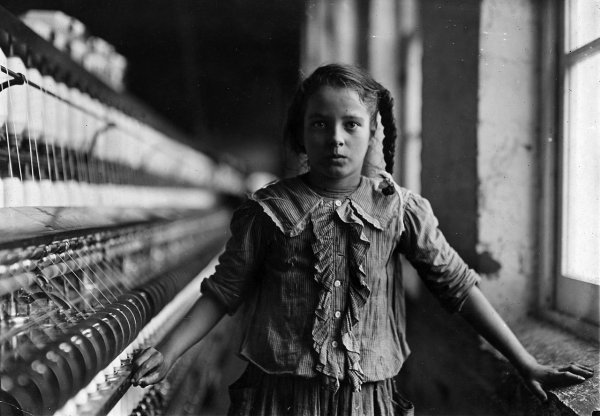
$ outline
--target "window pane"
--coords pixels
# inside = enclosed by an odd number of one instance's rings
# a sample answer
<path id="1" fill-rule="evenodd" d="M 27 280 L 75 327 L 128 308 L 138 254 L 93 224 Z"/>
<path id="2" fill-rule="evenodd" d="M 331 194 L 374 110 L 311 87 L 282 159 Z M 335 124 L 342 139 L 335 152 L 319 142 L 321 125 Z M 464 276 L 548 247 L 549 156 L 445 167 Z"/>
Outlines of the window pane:
<path id="1" fill-rule="evenodd" d="M 566 107 L 565 128 L 563 183 L 564 187 L 563 210 L 563 252 L 562 271 L 564 276 L 600 285 L 600 129 L 600 86 L 598 74 L 600 74 L 600 53 L 576 64 L 568 70 L 566 76 L 565 101 Z"/>
<path id="2" fill-rule="evenodd" d="M 600 0 L 569 0 L 567 3 L 566 21 L 567 25 L 567 41 L 565 44 L 567 51 L 571 51 L 580 47 L 590 42 L 595 39 L 600 37 Z"/>

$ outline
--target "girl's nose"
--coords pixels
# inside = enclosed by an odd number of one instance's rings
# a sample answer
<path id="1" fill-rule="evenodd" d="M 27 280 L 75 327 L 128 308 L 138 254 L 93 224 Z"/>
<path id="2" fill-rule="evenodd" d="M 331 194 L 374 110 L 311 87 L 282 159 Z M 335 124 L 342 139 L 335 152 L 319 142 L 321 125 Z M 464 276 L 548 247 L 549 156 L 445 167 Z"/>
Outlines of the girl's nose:
<path id="1" fill-rule="evenodd" d="M 334 147 L 342 147 L 344 144 L 344 132 L 343 127 L 337 127 L 337 126 L 332 129 L 330 136 L 330 144 Z"/>

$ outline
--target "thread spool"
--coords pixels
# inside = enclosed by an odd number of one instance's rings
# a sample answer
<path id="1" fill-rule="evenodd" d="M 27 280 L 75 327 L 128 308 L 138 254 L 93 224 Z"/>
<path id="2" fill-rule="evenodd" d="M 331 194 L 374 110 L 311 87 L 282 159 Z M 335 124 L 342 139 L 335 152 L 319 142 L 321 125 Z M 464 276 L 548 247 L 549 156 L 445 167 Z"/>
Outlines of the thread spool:
<path id="1" fill-rule="evenodd" d="M 68 180 L 65 185 L 66 190 L 68 194 L 68 206 L 82 206 L 83 204 L 80 185 L 77 181 L 72 180 Z"/>
<path id="2" fill-rule="evenodd" d="M 120 185 L 116 186 L 115 184 L 115 191 L 119 196 L 120 206 L 127 207 L 131 206 L 132 195 L 131 190 L 132 187 L 125 185 Z"/>
<path id="3" fill-rule="evenodd" d="M 83 148 L 85 132 L 84 127 L 84 119 L 82 111 L 78 108 L 69 105 L 69 120 L 68 128 L 69 126 L 68 137 L 68 146 L 74 149 L 80 150 Z M 69 100 L 78 107 L 82 107 L 85 105 L 85 101 L 81 92 L 75 88 L 69 88 L 68 91 Z"/>
<path id="4" fill-rule="evenodd" d="M 97 184 L 94 186 L 97 197 L 99 207 L 100 206 L 108 206 L 107 195 L 106 196 L 105 185 L 103 184 Z"/>
<path id="5" fill-rule="evenodd" d="M 85 201 L 80 180 L 82 179 L 80 170 L 81 168 L 78 153 L 83 149 L 84 137 L 85 132 L 83 128 L 83 112 L 77 107 L 83 107 L 83 101 L 82 94 L 77 88 L 67 88 L 67 98 L 73 105 L 67 104 L 67 111 L 68 119 L 66 139 L 65 145 L 68 150 L 71 166 L 75 170 L 70 172 L 76 176 L 67 182 L 67 187 L 70 197 L 70 202 L 72 206 L 83 206 Z"/>
<path id="6" fill-rule="evenodd" d="M 23 194 L 23 206 L 41 206 L 41 190 L 38 181 L 30 180 L 26 180 L 22 182 Z"/>
<path id="7" fill-rule="evenodd" d="M 78 189 L 80 197 L 79 198 L 79 206 L 93 206 L 90 202 L 91 195 L 90 190 L 89 184 L 85 182 L 78 182 Z"/>
<path id="8" fill-rule="evenodd" d="M 56 143 L 57 127 L 57 99 L 49 94 L 43 94 L 43 104 L 44 108 L 43 117 L 44 127 L 42 139 L 48 144 L 52 144 Z M 44 89 L 48 92 L 54 94 L 56 93 L 56 83 L 53 77 L 49 75 L 44 75 L 42 78 L 42 84 Z"/>
<path id="9" fill-rule="evenodd" d="M 7 130 L 10 135 L 21 136 L 25 129 L 27 122 L 27 90 L 25 85 L 10 84 L 12 85 L 8 89 L 8 105 L 7 126 Z M 7 65 L 10 70 L 16 73 L 26 74 L 27 72 L 24 62 L 19 56 L 10 56 L 7 60 Z"/>
<path id="10" fill-rule="evenodd" d="M 81 147 L 83 151 L 87 151 L 91 143 L 92 138 L 94 133 L 95 124 L 97 123 L 97 117 L 89 113 L 94 113 L 94 106 L 92 98 L 86 93 L 80 93 L 80 99 L 82 107 L 86 109 L 86 112 L 81 112 L 81 125 L 80 127 L 82 132 L 81 137 Z"/>
<path id="11" fill-rule="evenodd" d="M 118 135 L 119 133 L 117 128 L 111 128 L 104 131 L 102 135 L 100 136 L 97 144 L 98 148 L 98 154 L 101 159 L 108 161 L 114 161 L 117 153 L 118 145 Z M 105 106 L 107 122 L 117 125 L 117 111 L 116 109 Z"/>
<path id="12" fill-rule="evenodd" d="M 83 201 L 82 206 L 96 206 L 100 205 L 97 190 L 96 185 L 90 183 L 84 182 L 80 184 L 82 192 L 82 197 Z"/>
<path id="13" fill-rule="evenodd" d="M 56 112 L 56 143 L 61 146 L 66 146 L 69 141 L 69 126 L 70 106 L 62 100 L 56 100 L 57 111 Z M 68 99 L 69 91 L 67 86 L 62 82 L 56 82 L 56 95 L 63 99 Z"/>
<path id="14" fill-rule="evenodd" d="M 0 91 L 0 126 L 5 126 L 8 116 L 8 90 L 7 89 Z M 7 58 L 4 52 L 0 47 L 0 65 L 6 68 L 8 66 L 7 62 Z M 0 81 L 3 82 L 10 78 L 8 74 L 4 72 L 0 72 Z"/>
<path id="15" fill-rule="evenodd" d="M 123 197 L 122 193 L 120 193 L 119 186 L 111 183 L 110 183 L 106 185 L 106 186 L 108 198 L 110 198 L 110 202 L 109 205 L 112 206 L 119 207 L 123 207 L 124 205 L 122 201 Z"/>
<path id="16" fill-rule="evenodd" d="M 43 91 L 31 86 L 26 86 L 27 90 L 28 118 L 28 122 L 25 130 L 25 134 L 32 139 L 37 140 L 42 136 L 44 130 L 43 119 L 43 105 L 44 107 Z M 43 81 L 41 73 L 35 68 L 28 68 L 27 73 L 28 83 L 33 83 L 39 86 L 42 86 Z"/>
<path id="17" fill-rule="evenodd" d="M 24 205 L 24 192 L 23 185 L 20 179 L 15 177 L 12 177 L 3 179 L 4 197 L 4 206 L 9 207 L 20 207 Z"/>
<path id="18" fill-rule="evenodd" d="M 64 181 L 54 181 L 55 198 L 56 206 L 65 207 L 69 206 L 69 197 L 66 185 Z"/>
<path id="19" fill-rule="evenodd" d="M 101 189 L 101 185 L 95 183 L 89 185 L 91 189 L 92 195 L 93 195 L 90 201 L 95 205 L 102 206 L 103 204 L 103 198 Z"/>
<path id="20" fill-rule="evenodd" d="M 39 180 L 40 198 L 40 206 L 56 206 L 57 204 L 56 197 L 55 193 L 56 193 L 53 182 L 47 179 Z"/>
<path id="21" fill-rule="evenodd" d="M 121 206 L 120 201 L 119 195 L 115 191 L 115 185 L 108 183 L 103 185 L 103 202 L 105 206 L 113 207 L 117 207 Z"/>

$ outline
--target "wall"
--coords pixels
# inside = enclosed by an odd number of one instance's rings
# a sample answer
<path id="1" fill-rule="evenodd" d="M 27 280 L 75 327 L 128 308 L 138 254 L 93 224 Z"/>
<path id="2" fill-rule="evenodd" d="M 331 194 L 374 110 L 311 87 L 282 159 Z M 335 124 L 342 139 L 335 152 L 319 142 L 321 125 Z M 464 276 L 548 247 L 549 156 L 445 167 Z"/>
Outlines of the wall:
<path id="1" fill-rule="evenodd" d="M 482 285 L 483 290 L 505 319 L 513 322 L 526 314 L 532 302 L 536 250 L 535 227 L 537 204 L 539 198 L 537 172 L 538 109 L 536 103 L 539 70 L 537 62 L 537 42 L 538 26 L 535 3 L 528 1 L 518 1 L 484 0 L 482 5 L 480 39 L 479 97 L 477 135 L 477 177 L 479 182 L 478 203 L 478 230 L 477 253 L 495 266 Z"/>
<path id="2" fill-rule="evenodd" d="M 435 0 L 420 3 L 423 49 L 422 72 L 423 76 L 422 99 L 422 156 L 421 187 L 422 195 L 429 199 L 448 241 L 473 268 L 477 263 L 475 249 L 477 238 L 477 124 L 479 29 L 480 0 L 452 1 Z"/>
<path id="3" fill-rule="evenodd" d="M 482 288 L 490 300 L 508 322 L 513 322 L 526 315 L 533 302 L 536 203 L 539 196 L 536 192 L 538 122 L 537 91 L 537 55 L 536 51 L 538 27 L 534 3 L 529 1 L 504 2 L 497 0 L 427 2 L 422 4 L 422 24 L 424 52 L 423 67 L 423 106 L 422 193 L 429 198 L 448 240 L 469 264 L 484 276 Z"/>
<path id="4" fill-rule="evenodd" d="M 537 122 L 536 55 L 537 29 L 534 2 L 520 1 L 483 0 L 479 1 L 432 1 L 420 3 L 423 41 L 422 193 L 430 199 L 446 237 L 466 261 L 482 275 L 481 288 L 509 325 L 516 325 L 532 308 L 536 235 L 534 231 Z M 459 318 L 447 316 L 426 292 L 421 291 L 419 299 L 410 303 L 409 337 L 414 353 L 403 370 L 401 380 L 406 391 L 423 414 L 526 414 L 537 406 L 537 401 L 523 387 L 506 362 L 499 360 Z"/>
<path id="5" fill-rule="evenodd" d="M 458 236 L 460 243 L 453 243 L 460 253 L 482 276 L 482 290 L 530 351 L 542 362 L 562 363 L 576 357 L 584 359 L 572 338 L 557 347 L 554 343 L 559 334 L 552 327 L 525 322 L 534 306 L 536 285 L 538 246 L 535 227 L 539 210 L 539 95 L 540 3 L 533 1 L 484 0 L 470 5 L 479 8 L 478 17 L 466 12 L 467 2 L 421 2 L 422 9 L 424 52 L 423 69 L 424 85 L 431 76 L 435 84 L 423 87 L 423 194 L 430 195 L 442 229 L 451 242 Z M 577 412 L 557 401 L 543 405 L 527 391 L 511 366 L 459 319 L 445 315 L 427 292 L 421 291 L 421 296 L 408 304 L 414 318 L 409 320 L 408 337 L 413 347 L 413 355 L 401 373 L 402 385 L 424 415 L 485 415 L 573 414 Z M 450 137 L 456 149 L 435 149 L 441 137 Z M 468 202 L 462 206 L 462 220 L 454 220 L 462 205 L 452 200 L 457 194 Z M 446 130 L 430 124 L 437 120 L 445 122 Z M 470 31 L 468 25 L 478 24 L 478 31 Z M 450 33 L 455 25 L 463 28 Z M 450 50 L 458 51 L 453 59 Z M 470 86 L 467 77 L 475 78 Z M 474 55 L 475 41 L 478 49 Z"/>

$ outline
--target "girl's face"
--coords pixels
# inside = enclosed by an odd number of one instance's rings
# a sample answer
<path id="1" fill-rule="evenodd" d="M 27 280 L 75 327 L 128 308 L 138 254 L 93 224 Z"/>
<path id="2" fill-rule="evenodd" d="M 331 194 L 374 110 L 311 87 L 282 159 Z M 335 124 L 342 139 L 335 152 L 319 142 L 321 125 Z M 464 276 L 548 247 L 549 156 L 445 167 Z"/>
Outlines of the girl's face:
<path id="1" fill-rule="evenodd" d="M 367 106 L 362 103 L 357 92 L 351 89 L 325 86 L 320 88 L 308 98 L 303 127 L 303 143 L 307 153 L 310 170 L 308 175 L 310 182 L 320 187 L 343 189 L 358 185 L 364 160 L 370 140 L 373 135 L 371 124 L 371 113 Z"/>

